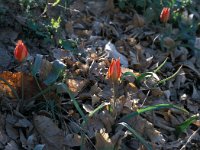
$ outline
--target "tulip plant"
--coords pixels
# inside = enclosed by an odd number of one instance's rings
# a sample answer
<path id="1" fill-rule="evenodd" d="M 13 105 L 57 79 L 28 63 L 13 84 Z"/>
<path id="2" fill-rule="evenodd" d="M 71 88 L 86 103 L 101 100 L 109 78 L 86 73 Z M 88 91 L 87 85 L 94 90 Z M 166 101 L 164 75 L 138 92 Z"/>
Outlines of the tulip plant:
<path id="1" fill-rule="evenodd" d="M 169 19 L 170 15 L 170 8 L 166 7 L 164 7 L 161 12 L 160 17 L 160 21 L 164 23 L 165 25 Z"/>
<path id="2" fill-rule="evenodd" d="M 22 41 L 23 40 L 18 40 L 18 41 L 14 50 L 14 56 L 17 61 L 21 63 L 21 68 L 22 66 L 22 62 L 26 59 L 28 55 L 28 51 L 26 46 L 25 45 Z M 24 86 L 23 79 L 24 81 L 23 76 L 23 72 L 21 77 L 22 85 L 22 101 L 24 98 L 24 88 L 23 84 Z"/>
<path id="3" fill-rule="evenodd" d="M 108 70 L 107 76 L 109 80 L 110 79 L 111 82 L 113 86 L 113 108 L 115 111 L 116 105 L 116 100 L 117 86 L 121 76 L 121 72 L 120 59 L 118 58 L 117 60 L 113 59 L 112 60 Z"/>
<path id="4" fill-rule="evenodd" d="M 14 52 L 15 59 L 19 61 L 20 62 L 21 62 L 26 59 L 26 58 L 28 55 L 28 51 L 25 45 L 22 41 L 23 40 L 19 40 L 16 45 Z"/>

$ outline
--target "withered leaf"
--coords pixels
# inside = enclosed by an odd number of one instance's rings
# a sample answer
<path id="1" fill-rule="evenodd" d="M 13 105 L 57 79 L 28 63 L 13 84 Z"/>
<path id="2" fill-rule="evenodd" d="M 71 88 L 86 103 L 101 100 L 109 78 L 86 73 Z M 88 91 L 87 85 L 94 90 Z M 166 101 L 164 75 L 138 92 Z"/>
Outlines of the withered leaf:
<path id="1" fill-rule="evenodd" d="M 41 135 L 42 141 L 45 145 L 45 147 L 49 150 L 59 150 L 63 149 L 63 146 L 64 134 L 51 119 L 45 116 L 38 115 L 33 118 L 33 121 L 36 129 L 39 133 Z"/>
<path id="2" fill-rule="evenodd" d="M 38 91 L 39 91 L 34 78 L 30 75 L 25 73 L 19 72 L 13 73 L 8 71 L 4 71 L 4 72 L 0 74 L 0 92 L 4 94 L 7 97 L 13 98 L 17 98 L 15 94 L 14 94 L 12 90 L 9 86 L 10 85 L 17 93 L 20 98 L 22 94 L 22 78 L 23 78 L 24 96 L 25 100 L 26 99 L 30 98 L 38 93 Z M 6 81 L 7 83 L 3 82 Z"/>

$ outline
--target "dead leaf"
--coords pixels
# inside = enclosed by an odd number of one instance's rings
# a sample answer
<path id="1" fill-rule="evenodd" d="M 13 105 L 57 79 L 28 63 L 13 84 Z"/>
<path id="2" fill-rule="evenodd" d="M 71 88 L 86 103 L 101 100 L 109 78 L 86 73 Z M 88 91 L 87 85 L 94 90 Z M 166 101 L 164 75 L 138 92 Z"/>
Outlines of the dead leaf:
<path id="1" fill-rule="evenodd" d="M 73 35 L 74 34 L 73 23 L 72 21 L 68 21 L 65 25 L 65 29 L 66 31 L 69 35 Z"/>
<path id="2" fill-rule="evenodd" d="M 29 137 L 28 135 L 27 141 L 28 149 L 34 149 L 36 143 L 38 143 L 37 138 L 35 133 L 31 134 Z"/>
<path id="3" fill-rule="evenodd" d="M 20 128 L 19 130 L 20 137 L 20 141 L 21 143 L 23 148 L 27 149 L 28 145 L 27 147 L 27 139 L 26 139 L 24 134 Z"/>
<path id="4" fill-rule="evenodd" d="M 184 67 L 187 67 L 196 73 L 197 77 L 200 78 L 200 72 L 199 72 L 191 61 L 185 61 L 183 64 Z"/>
<path id="5" fill-rule="evenodd" d="M 17 140 L 19 138 L 19 134 L 17 129 L 13 127 L 15 126 L 13 125 L 17 122 L 17 118 L 16 117 L 9 114 L 8 116 L 7 114 L 6 121 L 6 132 L 9 137 L 14 140 Z"/>
<path id="6" fill-rule="evenodd" d="M 98 114 L 98 117 L 104 125 L 104 129 L 105 128 L 107 132 L 111 132 L 112 131 L 112 127 L 114 124 L 115 119 L 114 119 L 112 115 L 111 117 L 111 114 L 106 110 L 104 110 Z"/>
<path id="7" fill-rule="evenodd" d="M 157 143 L 157 145 L 158 147 L 165 143 L 166 141 L 164 137 L 161 132 L 160 132 L 156 129 L 155 129 L 153 124 L 146 119 L 139 116 L 136 117 L 131 120 L 130 121 L 134 129 L 139 132 L 139 133 L 143 135 L 143 137 L 147 136 L 150 140 L 153 143 Z"/>
<path id="8" fill-rule="evenodd" d="M 136 27 L 143 27 L 145 23 L 144 18 L 140 15 L 136 13 L 135 13 L 133 17 L 133 25 Z"/>
<path id="9" fill-rule="evenodd" d="M 92 106 L 93 106 L 99 102 L 100 102 L 100 98 L 96 95 L 95 94 L 91 96 L 92 100 Z"/>
<path id="10" fill-rule="evenodd" d="M 126 137 L 126 133 L 123 131 L 120 130 L 116 132 L 115 135 L 112 136 L 111 140 L 114 146 L 114 149 L 118 150 L 119 149 L 123 149 L 121 148 L 122 140 Z"/>
<path id="11" fill-rule="evenodd" d="M 59 60 L 65 57 L 72 56 L 71 52 L 70 51 L 58 48 L 54 49 L 53 48 L 52 52 L 55 59 L 59 59 Z"/>
<path id="12" fill-rule="evenodd" d="M 101 129 L 99 133 L 96 133 L 96 137 L 95 135 L 96 140 L 96 144 L 95 146 L 97 150 L 110 150 L 114 149 L 114 145 L 111 140 L 108 133 L 104 131 L 106 130 L 105 129 Z"/>
<path id="13" fill-rule="evenodd" d="M 67 134 L 65 137 L 63 143 L 64 141 L 64 144 L 70 147 L 80 146 L 82 144 L 82 140 L 80 135 L 76 134 Z"/>
<path id="14" fill-rule="evenodd" d="M 36 129 L 40 135 L 42 139 L 42 141 L 45 145 L 45 147 L 49 150 L 60 150 L 64 148 L 63 143 L 64 138 L 64 134 L 50 118 L 43 116 L 38 115 L 33 118 L 34 125 Z"/>
<path id="15" fill-rule="evenodd" d="M 41 81 L 44 81 L 47 77 L 50 72 L 51 72 L 52 68 L 52 63 L 45 59 L 42 59 L 42 63 L 39 70 L 39 77 Z"/>
<path id="16" fill-rule="evenodd" d="M 26 128 L 31 126 L 32 125 L 30 121 L 24 118 L 25 119 L 19 119 L 15 124 L 16 127 L 21 127 Z"/>
<path id="17" fill-rule="evenodd" d="M 86 80 L 72 79 L 67 79 L 67 81 L 66 82 L 70 90 L 74 95 L 74 96 L 78 95 L 81 90 L 87 85 L 88 81 Z"/>
<path id="18" fill-rule="evenodd" d="M 193 90 L 192 95 L 192 99 L 196 101 L 200 101 L 200 93 L 199 95 L 200 91 L 196 89 L 195 85 L 193 83 Z"/>
<path id="19" fill-rule="evenodd" d="M 4 145 L 9 141 L 9 137 L 6 135 L 5 128 L 5 123 L 6 125 L 5 120 L 5 115 L 4 115 L 0 113 L 0 125 L 1 123 L 0 130 L 0 134 L 1 132 L 0 137 L 0 143 Z M 1 149 L 1 145 L 0 147 Z"/>
<path id="20" fill-rule="evenodd" d="M 5 150 L 19 150 L 19 148 L 15 141 L 13 140 L 12 140 L 8 143 L 7 144 L 5 147 Z"/>
<path id="21" fill-rule="evenodd" d="M 108 42 L 105 46 L 105 48 L 104 48 L 108 55 L 108 57 L 118 59 L 116 58 L 120 58 L 121 65 L 124 67 L 128 67 L 128 61 L 126 57 L 118 52 L 115 46 L 115 45 L 110 42 Z"/>
<path id="22" fill-rule="evenodd" d="M 96 117 L 91 117 L 93 118 L 90 117 L 88 121 L 87 128 L 88 136 L 92 138 L 93 137 L 95 137 L 96 132 L 105 127 L 104 126 L 104 125 L 100 119 Z"/>
<path id="23" fill-rule="evenodd" d="M 175 47 L 175 43 L 173 39 L 169 37 L 165 37 L 163 40 L 164 44 L 164 47 L 168 48 L 166 49 L 171 49 Z"/>
<path id="24" fill-rule="evenodd" d="M 10 55 L 8 55 L 7 51 L 3 50 L 0 46 L 0 66 L 2 67 L 6 67 L 4 68 L 8 67 L 9 63 L 10 65 L 11 59 Z"/>
<path id="25" fill-rule="evenodd" d="M 12 29 L 10 28 L 3 28 L 5 29 L 1 28 L 0 30 L 1 36 L 0 37 L 0 41 L 7 40 L 11 40 L 13 43 L 15 41 L 18 35 L 18 33 Z"/>
<path id="26" fill-rule="evenodd" d="M 22 76 L 23 74 L 24 92 L 24 98 L 27 99 L 31 98 L 32 97 L 37 94 L 39 90 L 38 91 L 38 86 L 36 84 L 35 80 L 31 75 L 24 73 L 20 72 L 14 73 L 8 71 L 4 71 L 4 72 L 0 74 L 0 78 L 2 78 L 7 81 L 10 85 L 17 93 L 19 97 L 21 97 L 22 85 Z M 0 92 L 5 93 L 3 94 L 7 97 L 13 98 L 17 98 L 16 97 L 10 87 L 2 80 L 0 80 Z"/>
<path id="27" fill-rule="evenodd" d="M 192 123 L 198 127 L 200 127 L 200 120 L 198 120 Z"/>

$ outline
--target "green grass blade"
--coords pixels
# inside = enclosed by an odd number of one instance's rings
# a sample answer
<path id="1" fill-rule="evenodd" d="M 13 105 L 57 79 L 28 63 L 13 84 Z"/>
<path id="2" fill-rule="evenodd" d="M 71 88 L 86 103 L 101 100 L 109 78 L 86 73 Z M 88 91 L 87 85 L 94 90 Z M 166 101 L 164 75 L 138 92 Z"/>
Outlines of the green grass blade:
<path id="1" fill-rule="evenodd" d="M 182 67 L 181 65 L 178 70 L 172 75 L 171 76 L 159 81 L 157 84 L 162 84 L 169 80 L 173 78 L 178 74 Z"/>
<path id="2" fill-rule="evenodd" d="M 87 121 L 86 117 L 79 105 L 77 101 L 72 93 L 69 89 L 66 84 L 62 83 L 58 83 L 60 84 L 57 84 L 57 88 L 62 88 L 62 90 L 68 93 L 75 107 L 81 116 L 83 118 L 84 122 L 88 122 Z"/>
<path id="3" fill-rule="evenodd" d="M 150 111 L 163 109 L 168 108 L 175 108 L 182 111 L 187 114 L 189 114 L 189 112 L 183 108 L 180 107 L 172 104 L 156 104 L 158 105 L 148 106 L 149 107 L 139 109 L 135 112 L 128 114 L 121 118 L 119 122 L 123 121 L 128 120 L 137 115 Z"/>
<path id="4" fill-rule="evenodd" d="M 127 128 L 133 135 L 135 137 L 148 149 L 146 150 L 153 150 L 152 146 L 149 144 L 147 142 L 143 137 L 132 128 L 126 123 L 124 122 L 123 122 L 119 123 L 119 124 Z"/>
<path id="5" fill-rule="evenodd" d="M 154 72 L 149 72 L 143 73 L 139 76 L 137 76 L 132 72 L 125 72 L 122 76 L 122 80 L 127 76 L 131 76 L 135 78 L 137 86 L 138 85 L 140 85 L 140 83 L 144 78 L 148 76 L 152 76 Z"/>
<path id="6" fill-rule="evenodd" d="M 168 60 L 168 56 L 164 61 L 164 62 L 160 64 L 161 65 L 157 67 L 153 72 L 155 73 L 159 71 L 164 65 L 167 61 Z"/>
<path id="7" fill-rule="evenodd" d="M 110 103 L 109 102 L 105 102 L 103 103 L 96 108 L 96 109 L 91 112 L 90 112 L 88 116 L 91 117 L 97 112 L 105 106 L 110 105 Z"/>
<path id="8" fill-rule="evenodd" d="M 35 99 L 41 96 L 54 89 L 55 87 L 55 85 L 51 85 L 53 86 L 49 86 L 45 89 L 40 92 L 34 96 L 32 97 L 28 100 L 26 101 L 30 101 Z"/>
<path id="9" fill-rule="evenodd" d="M 123 81 L 126 76 L 131 76 L 135 78 L 137 78 L 137 76 L 132 72 L 125 72 L 124 74 L 123 72 L 122 79 Z"/>
<path id="10" fill-rule="evenodd" d="M 197 115 L 194 115 L 189 118 L 182 123 L 176 127 L 175 133 L 177 136 L 177 137 L 189 127 L 194 121 L 198 120 L 199 116 L 199 114 L 195 114 Z"/>
<path id="11" fill-rule="evenodd" d="M 69 95 L 75 107 L 81 116 L 84 120 L 86 123 L 86 118 L 84 114 L 77 101 L 74 96 L 68 88 L 67 87 L 67 92 Z"/>
<path id="12" fill-rule="evenodd" d="M 52 6 L 56 6 L 60 1 L 61 0 L 56 0 L 52 5 Z"/>

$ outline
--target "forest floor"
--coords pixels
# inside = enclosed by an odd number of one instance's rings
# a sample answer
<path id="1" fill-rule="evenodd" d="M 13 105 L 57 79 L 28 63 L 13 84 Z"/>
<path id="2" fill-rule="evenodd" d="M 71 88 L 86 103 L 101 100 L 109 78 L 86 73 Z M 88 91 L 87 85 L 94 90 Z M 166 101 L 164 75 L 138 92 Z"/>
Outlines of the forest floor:
<path id="1" fill-rule="evenodd" d="M 200 149 L 200 58 L 200 3 L 196 0 L 185 3 L 176 1 L 171 6 L 169 21 L 163 24 L 160 20 L 160 13 L 164 5 L 153 3 L 142 4 L 137 1 L 131 2 L 129 6 L 124 0 L 75 0 L 71 2 L 67 0 L 47 1 L 37 0 L 11 0 L 7 2 L 0 0 L 0 149 L 11 150 L 31 149 L 38 150 L 46 149 L 50 150 L 75 149 L 92 150 L 134 150 L 138 149 L 143 150 L 171 150 Z M 120 58 L 122 75 L 120 81 L 113 85 L 107 74 L 112 58 L 116 59 Z M 13 52 L 18 40 L 22 40 L 26 46 L 29 54 L 26 60 L 20 63 L 15 59 Z"/>

